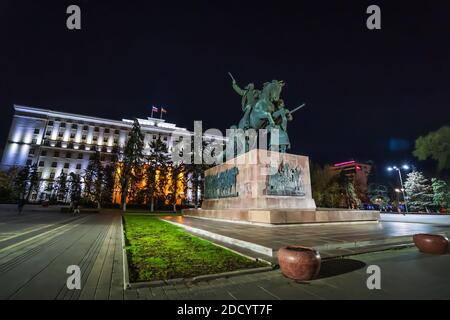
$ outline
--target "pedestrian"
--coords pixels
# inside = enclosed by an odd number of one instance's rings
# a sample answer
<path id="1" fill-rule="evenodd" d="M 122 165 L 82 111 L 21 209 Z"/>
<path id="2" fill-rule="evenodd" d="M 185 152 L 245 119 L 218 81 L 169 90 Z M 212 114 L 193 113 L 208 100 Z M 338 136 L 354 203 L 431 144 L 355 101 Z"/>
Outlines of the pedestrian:
<path id="1" fill-rule="evenodd" d="M 25 204 L 25 199 L 24 201 L 23 197 L 20 197 L 18 201 L 18 211 L 19 215 L 22 214 L 23 208 Z"/>
<path id="2" fill-rule="evenodd" d="M 74 200 L 73 203 L 73 215 L 79 214 L 80 213 L 78 201 L 76 200 Z"/>

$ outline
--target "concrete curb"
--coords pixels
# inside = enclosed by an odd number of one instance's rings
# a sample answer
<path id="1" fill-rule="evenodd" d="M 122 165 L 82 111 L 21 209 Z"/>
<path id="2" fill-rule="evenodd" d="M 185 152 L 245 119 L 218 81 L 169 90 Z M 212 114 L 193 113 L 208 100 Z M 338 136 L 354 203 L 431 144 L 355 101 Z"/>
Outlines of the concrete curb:
<path id="1" fill-rule="evenodd" d="M 239 270 L 214 274 L 197 276 L 192 278 L 181 278 L 165 280 L 159 280 L 147 282 L 130 283 L 129 286 L 130 289 L 135 289 L 151 287 L 158 287 L 170 285 L 183 284 L 188 284 L 197 283 L 197 282 L 214 280 L 220 278 L 227 278 L 231 277 L 270 271 L 274 269 L 271 265 L 267 267 L 264 267 L 248 269 Z"/>
<path id="2" fill-rule="evenodd" d="M 123 264 L 123 270 L 124 288 L 125 290 L 130 288 L 129 272 L 128 265 L 126 249 L 124 232 L 123 221 L 123 216 L 122 214 L 120 218 L 121 220 L 121 234 L 122 244 Z"/>
<path id="3" fill-rule="evenodd" d="M 230 244 L 245 248 L 250 250 L 267 256 L 272 257 L 273 253 L 272 248 L 267 247 L 253 243 L 233 238 L 225 236 L 215 233 L 201 229 L 188 226 L 175 222 L 168 220 L 163 219 L 163 221 L 170 223 L 198 235 L 207 237 L 221 242 Z"/>

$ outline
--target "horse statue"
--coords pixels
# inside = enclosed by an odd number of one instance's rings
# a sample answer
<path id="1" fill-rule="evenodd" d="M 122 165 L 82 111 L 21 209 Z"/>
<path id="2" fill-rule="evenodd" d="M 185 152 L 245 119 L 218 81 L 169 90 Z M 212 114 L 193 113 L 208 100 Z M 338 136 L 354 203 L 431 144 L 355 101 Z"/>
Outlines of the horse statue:
<path id="1" fill-rule="evenodd" d="M 272 114 L 275 110 L 274 102 L 279 100 L 284 83 L 282 81 L 274 80 L 264 84 L 263 90 L 260 93 L 257 101 L 253 106 L 249 106 L 249 110 L 239 122 L 238 128 L 242 129 L 246 129 L 251 128 L 256 130 L 268 127 L 275 127 L 275 123 L 273 117 L 272 119 Z"/>
<path id="2" fill-rule="evenodd" d="M 292 120 L 292 113 L 302 108 L 304 104 L 292 110 L 288 110 L 285 106 L 283 101 L 280 97 L 284 85 L 284 81 L 274 80 L 264 83 L 262 91 L 255 89 L 253 82 L 241 89 L 237 84 L 230 72 L 229 74 L 232 80 L 233 89 L 242 97 L 242 110 L 244 114 L 238 124 L 230 127 L 231 131 L 229 135 L 229 147 L 233 147 L 237 151 L 235 155 L 245 153 L 253 143 L 248 135 L 252 129 L 256 131 L 260 129 L 267 129 L 269 139 L 275 131 L 278 135 L 277 144 L 280 152 L 285 153 L 290 147 L 290 143 L 287 131 L 287 122 Z"/>

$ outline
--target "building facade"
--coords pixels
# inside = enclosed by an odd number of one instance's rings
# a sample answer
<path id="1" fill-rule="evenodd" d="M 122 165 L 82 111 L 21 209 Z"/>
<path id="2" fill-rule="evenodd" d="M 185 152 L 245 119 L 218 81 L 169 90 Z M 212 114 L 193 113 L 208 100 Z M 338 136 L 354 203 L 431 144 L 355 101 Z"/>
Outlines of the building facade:
<path id="1" fill-rule="evenodd" d="M 105 164 L 112 160 L 126 143 L 128 135 L 133 125 L 133 120 L 124 119 L 120 121 L 56 111 L 32 107 L 15 105 L 15 111 L 2 158 L 1 169 L 6 170 L 13 167 L 21 167 L 37 163 L 40 180 L 39 191 L 31 195 L 31 201 L 44 200 L 49 196 L 46 192 L 49 187 L 62 172 L 68 175 L 72 172 L 82 175 L 94 153 L 100 152 L 101 160 Z M 178 138 L 194 134 L 188 130 L 177 126 L 162 119 L 148 118 L 146 119 L 138 119 L 144 138 L 144 154 L 150 154 L 150 143 L 159 138 L 166 143 L 169 152 Z"/>
<path id="2" fill-rule="evenodd" d="M 358 197 L 364 202 L 368 202 L 370 200 L 367 198 L 368 184 L 368 178 L 371 172 L 372 168 L 370 164 L 358 162 L 353 160 L 349 161 L 343 162 L 333 164 L 330 169 L 333 173 L 338 174 L 344 173 L 353 183 L 356 188 L 358 193 Z"/>

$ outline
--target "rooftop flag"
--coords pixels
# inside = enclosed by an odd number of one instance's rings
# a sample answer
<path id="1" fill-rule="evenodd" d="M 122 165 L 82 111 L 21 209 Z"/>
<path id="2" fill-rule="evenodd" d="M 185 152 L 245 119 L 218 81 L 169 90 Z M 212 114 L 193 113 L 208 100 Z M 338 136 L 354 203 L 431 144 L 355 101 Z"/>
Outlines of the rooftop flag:
<path id="1" fill-rule="evenodd" d="M 151 114 L 151 118 L 153 118 L 153 112 L 158 112 L 158 108 L 154 106 L 152 106 Z"/>
<path id="2" fill-rule="evenodd" d="M 160 119 L 162 119 L 162 115 L 163 113 L 167 113 L 166 109 L 165 109 L 161 107 Z"/>

